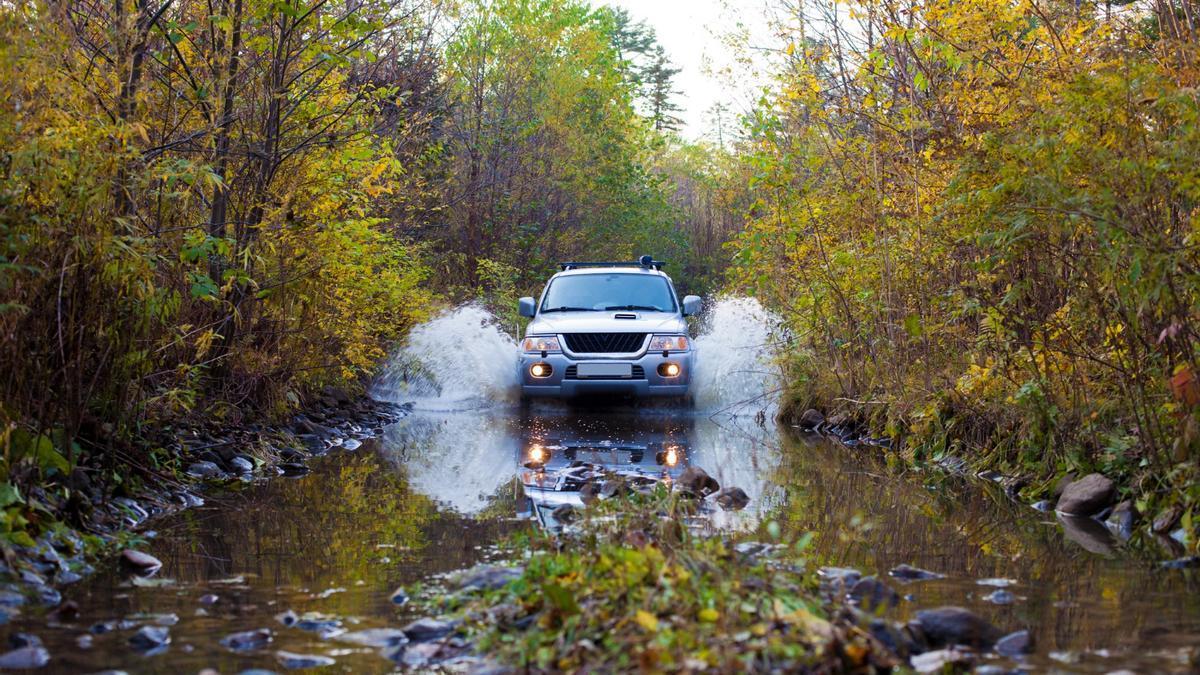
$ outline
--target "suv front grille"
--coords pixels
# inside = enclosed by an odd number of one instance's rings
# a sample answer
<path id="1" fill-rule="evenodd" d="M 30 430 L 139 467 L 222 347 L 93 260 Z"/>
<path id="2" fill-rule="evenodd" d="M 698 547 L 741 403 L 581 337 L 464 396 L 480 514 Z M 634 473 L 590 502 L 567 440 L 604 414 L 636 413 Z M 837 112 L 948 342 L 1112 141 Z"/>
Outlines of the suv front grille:
<path id="1" fill-rule="evenodd" d="M 633 353 L 639 351 L 645 339 L 646 333 L 578 333 L 574 334 L 563 334 L 567 347 L 571 352 L 592 354 L 597 353 Z"/>
<path id="2" fill-rule="evenodd" d="M 641 380 L 645 380 L 645 375 L 644 368 L 640 365 L 631 365 L 631 377 L 628 379 Z M 564 372 L 564 379 L 571 380 L 579 379 L 577 372 L 577 365 L 569 365 Z M 621 379 L 627 379 L 622 377 L 612 376 L 607 377 L 591 377 L 587 379 L 610 379 L 614 380 Z"/>

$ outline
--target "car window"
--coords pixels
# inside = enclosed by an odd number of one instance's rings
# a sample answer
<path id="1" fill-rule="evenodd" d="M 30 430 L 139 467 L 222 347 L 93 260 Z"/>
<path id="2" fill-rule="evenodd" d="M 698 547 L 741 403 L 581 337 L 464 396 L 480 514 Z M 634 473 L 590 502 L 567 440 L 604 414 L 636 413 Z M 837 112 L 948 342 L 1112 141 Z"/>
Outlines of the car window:
<path id="1" fill-rule="evenodd" d="M 676 305 L 669 283 L 662 276 L 622 273 L 592 274 L 559 277 L 552 281 L 543 300 L 541 311 L 593 311 L 614 310 L 675 311 Z"/>

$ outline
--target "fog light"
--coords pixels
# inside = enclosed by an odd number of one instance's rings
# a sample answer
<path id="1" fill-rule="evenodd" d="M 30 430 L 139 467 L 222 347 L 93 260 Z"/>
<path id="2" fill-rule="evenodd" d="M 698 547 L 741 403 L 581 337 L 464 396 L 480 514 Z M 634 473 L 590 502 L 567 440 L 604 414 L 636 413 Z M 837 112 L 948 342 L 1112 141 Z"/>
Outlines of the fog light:
<path id="1" fill-rule="evenodd" d="M 663 363 L 658 366 L 658 372 L 660 376 L 667 377 L 675 377 L 679 375 L 681 371 L 681 369 L 679 365 L 675 363 Z"/>
<path id="2" fill-rule="evenodd" d="M 538 378 L 542 378 L 549 377 L 552 373 L 552 367 L 547 363 L 536 363 L 531 365 L 529 371 L 531 376 Z"/>

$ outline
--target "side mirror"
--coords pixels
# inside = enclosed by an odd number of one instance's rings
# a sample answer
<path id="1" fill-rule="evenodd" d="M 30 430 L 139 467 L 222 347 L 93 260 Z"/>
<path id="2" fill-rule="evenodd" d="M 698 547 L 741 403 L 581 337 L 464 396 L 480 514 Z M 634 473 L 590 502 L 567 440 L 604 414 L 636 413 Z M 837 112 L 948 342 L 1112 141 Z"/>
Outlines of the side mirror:
<path id="1" fill-rule="evenodd" d="M 682 312 L 683 316 L 690 316 L 698 314 L 701 310 L 702 300 L 699 296 L 691 295 L 687 295 L 682 302 L 683 308 Z"/>
<path id="2" fill-rule="evenodd" d="M 536 313 L 535 299 L 531 297 L 521 297 L 518 302 L 518 311 L 520 316 L 532 318 Z"/>

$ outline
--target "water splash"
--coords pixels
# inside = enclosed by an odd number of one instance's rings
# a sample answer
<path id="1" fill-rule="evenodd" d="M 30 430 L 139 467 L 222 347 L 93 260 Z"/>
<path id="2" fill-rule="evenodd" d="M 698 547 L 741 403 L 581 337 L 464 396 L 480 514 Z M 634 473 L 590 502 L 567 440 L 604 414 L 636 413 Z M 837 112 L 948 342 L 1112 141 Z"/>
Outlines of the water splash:
<path id="1" fill-rule="evenodd" d="M 504 333 L 491 313 L 479 305 L 469 304 L 442 313 L 412 330 L 405 346 L 392 359 L 372 388 L 371 395 L 378 400 L 414 403 L 415 408 L 431 410 L 460 410 L 490 406 L 515 400 L 517 393 L 516 361 L 517 345 L 512 337 Z"/>
<path id="2" fill-rule="evenodd" d="M 774 359 L 777 352 L 778 334 L 782 321 L 777 315 L 765 309 L 757 299 L 749 297 L 724 297 L 716 299 L 706 313 L 704 323 L 695 340 L 698 358 L 693 386 L 698 410 L 733 415 L 770 413 L 777 400 L 781 379 Z"/>
<path id="3" fill-rule="evenodd" d="M 518 399 L 517 342 L 500 328 L 493 314 L 477 304 L 469 304 L 444 312 L 413 329 L 405 346 L 394 356 L 372 388 L 372 396 L 383 401 L 412 402 L 417 409 L 443 411 L 465 410 L 510 405 Z M 695 343 L 699 356 L 692 390 L 698 411 L 731 415 L 755 415 L 761 412 L 771 413 L 780 379 L 773 361 L 779 318 L 749 297 L 725 297 L 716 299 L 706 312 Z"/>

